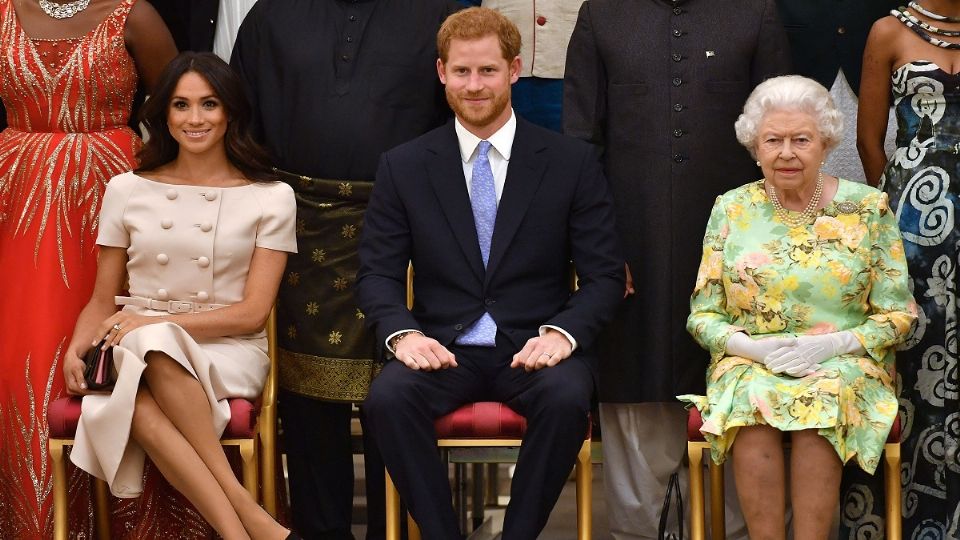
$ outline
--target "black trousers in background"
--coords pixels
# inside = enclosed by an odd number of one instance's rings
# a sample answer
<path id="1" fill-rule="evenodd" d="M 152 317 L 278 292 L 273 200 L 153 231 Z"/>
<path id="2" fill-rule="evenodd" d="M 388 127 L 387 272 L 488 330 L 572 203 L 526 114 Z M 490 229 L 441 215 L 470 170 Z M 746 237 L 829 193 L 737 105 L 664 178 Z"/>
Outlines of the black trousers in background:
<path id="1" fill-rule="evenodd" d="M 528 428 L 519 455 L 504 523 L 503 540 L 535 539 L 545 525 L 574 463 L 585 434 L 593 389 L 593 377 L 586 361 L 576 355 L 555 366 L 530 373 L 508 367 L 515 349 L 498 337 L 498 346 L 494 348 L 452 346 L 451 350 L 457 358 L 458 367 L 431 372 L 411 370 L 398 361 L 390 361 L 374 381 L 364 406 L 370 428 L 403 501 L 419 525 L 426 540 L 445 540 L 462 538 L 453 508 L 447 468 L 438 457 L 434 420 L 465 403 L 479 401 L 501 401 L 526 417 Z"/>
<path id="2" fill-rule="evenodd" d="M 350 430 L 351 404 L 322 401 L 280 389 L 279 413 L 283 428 L 283 447 L 286 453 L 291 500 L 292 527 L 306 540 L 351 540 L 354 475 Z M 379 540 L 385 537 L 384 466 L 374 443 L 369 438 L 364 424 L 364 455 L 368 520 L 366 540 Z M 361 409 L 361 423 L 365 422 Z"/>

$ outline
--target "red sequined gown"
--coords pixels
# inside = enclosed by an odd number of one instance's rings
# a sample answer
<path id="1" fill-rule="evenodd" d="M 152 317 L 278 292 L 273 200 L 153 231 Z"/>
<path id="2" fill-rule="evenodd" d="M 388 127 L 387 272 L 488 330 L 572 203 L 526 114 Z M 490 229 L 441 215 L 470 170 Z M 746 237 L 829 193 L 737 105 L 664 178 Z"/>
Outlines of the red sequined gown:
<path id="1" fill-rule="evenodd" d="M 52 537 L 52 473 L 47 449 L 47 403 L 65 394 L 61 362 L 79 311 L 90 297 L 96 273 L 96 233 L 98 214 L 105 183 L 113 176 L 133 168 L 140 141 L 127 124 L 138 79 L 134 63 L 125 46 L 124 25 L 135 0 L 120 0 L 115 10 L 93 30 L 81 38 L 57 40 L 30 39 L 21 28 L 11 0 L 0 0 L 0 96 L 7 111 L 8 128 L 0 134 L 0 539 L 39 539 Z M 142 498 L 120 501 L 113 510 L 113 538 L 195 538 L 210 533 L 200 516 L 166 485 L 158 488 L 159 474 L 148 474 L 147 491 Z M 70 467 L 70 527 L 72 538 L 92 538 L 92 505 L 89 495 L 90 477 Z"/>

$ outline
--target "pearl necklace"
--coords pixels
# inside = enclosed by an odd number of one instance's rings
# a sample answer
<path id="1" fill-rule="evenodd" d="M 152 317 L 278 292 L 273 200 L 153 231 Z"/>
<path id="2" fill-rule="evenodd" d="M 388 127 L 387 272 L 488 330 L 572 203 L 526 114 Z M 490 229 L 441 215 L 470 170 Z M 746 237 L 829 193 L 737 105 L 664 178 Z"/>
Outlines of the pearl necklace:
<path id="1" fill-rule="evenodd" d="M 77 0 L 64 4 L 57 3 L 50 0 L 39 0 L 39 5 L 46 15 L 55 19 L 63 19 L 72 17 L 86 9 L 90 5 L 90 0 Z"/>
<path id="2" fill-rule="evenodd" d="M 819 171 L 813 196 L 810 201 L 801 213 L 797 216 L 792 215 L 783 207 L 778 198 L 774 187 L 771 182 L 766 182 L 766 191 L 777 216 L 791 229 L 807 225 L 816 212 L 819 205 L 822 194 L 823 186 L 823 172 Z"/>

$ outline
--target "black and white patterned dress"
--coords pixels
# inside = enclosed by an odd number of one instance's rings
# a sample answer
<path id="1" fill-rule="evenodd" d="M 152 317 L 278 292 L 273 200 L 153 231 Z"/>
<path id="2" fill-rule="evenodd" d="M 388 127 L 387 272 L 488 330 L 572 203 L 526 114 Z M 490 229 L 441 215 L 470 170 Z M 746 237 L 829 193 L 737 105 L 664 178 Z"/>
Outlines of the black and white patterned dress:
<path id="1" fill-rule="evenodd" d="M 881 182 L 900 226 L 914 295 L 920 311 L 916 327 L 897 356 L 898 386 L 903 426 L 901 480 L 903 487 L 903 539 L 960 538 L 960 387 L 958 381 L 957 312 L 958 256 L 960 252 L 960 230 L 956 225 L 960 195 L 960 74 L 949 74 L 933 62 L 920 60 L 907 63 L 892 73 L 892 88 L 898 124 L 897 148 L 886 167 Z M 872 529 L 882 534 L 883 492 L 879 479 L 848 482 L 843 493 L 842 532 L 843 538 L 868 538 Z"/>

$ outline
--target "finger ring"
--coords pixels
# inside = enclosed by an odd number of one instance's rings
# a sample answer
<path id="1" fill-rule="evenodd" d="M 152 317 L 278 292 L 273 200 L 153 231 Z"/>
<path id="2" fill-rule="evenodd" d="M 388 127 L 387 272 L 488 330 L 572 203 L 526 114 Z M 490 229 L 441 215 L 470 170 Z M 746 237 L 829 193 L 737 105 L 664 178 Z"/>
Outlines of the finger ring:
<path id="1" fill-rule="evenodd" d="M 115 323 L 112 328 L 116 331 L 120 331 L 121 330 L 121 326 L 119 323 Z"/>
<path id="2" fill-rule="evenodd" d="M 547 356 L 548 358 L 552 358 L 553 354 L 549 353 L 542 353 L 541 356 Z"/>

